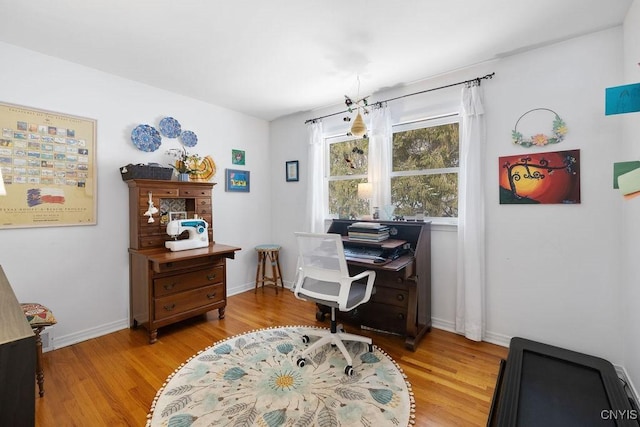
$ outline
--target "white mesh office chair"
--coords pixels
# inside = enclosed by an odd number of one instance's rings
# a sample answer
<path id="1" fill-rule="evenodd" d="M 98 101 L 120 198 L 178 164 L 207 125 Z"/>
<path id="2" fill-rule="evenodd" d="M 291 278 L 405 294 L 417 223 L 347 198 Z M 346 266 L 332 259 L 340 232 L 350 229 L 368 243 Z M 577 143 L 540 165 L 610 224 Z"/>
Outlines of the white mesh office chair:
<path id="1" fill-rule="evenodd" d="M 313 301 L 331 308 L 331 331 L 318 330 L 317 335 L 320 339 L 307 348 L 299 357 L 297 365 L 302 368 L 306 363 L 305 356 L 319 347 L 329 343 L 338 347 L 343 354 L 347 362 L 344 372 L 348 375 L 353 375 L 352 359 L 342 341 L 358 341 L 368 344 L 369 351 L 373 351 L 372 340 L 366 337 L 345 333 L 342 327 L 336 324 L 336 309 L 343 311 L 349 311 L 370 299 L 373 289 L 375 277 L 375 271 L 365 271 L 350 278 L 344 252 L 341 234 L 319 234 L 296 232 L 296 236 L 299 252 L 299 267 L 294 288 L 294 295 L 300 299 Z M 367 277 L 366 283 L 356 282 Z M 309 337 L 305 336 L 303 340 L 309 343 Z"/>

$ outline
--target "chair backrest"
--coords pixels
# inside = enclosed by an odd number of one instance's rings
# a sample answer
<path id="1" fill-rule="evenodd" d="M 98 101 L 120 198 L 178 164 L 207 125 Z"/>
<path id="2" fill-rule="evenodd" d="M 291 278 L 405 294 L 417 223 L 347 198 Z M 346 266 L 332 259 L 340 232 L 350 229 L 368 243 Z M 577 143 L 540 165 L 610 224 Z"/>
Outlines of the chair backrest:
<path id="1" fill-rule="evenodd" d="M 341 234 L 331 233 L 326 234 L 295 232 L 299 250 L 299 261 L 298 272 L 294 286 L 294 293 L 296 297 L 313 301 L 345 311 L 351 310 L 357 306 L 368 301 L 372 293 L 376 274 L 370 269 L 350 277 L 347 263 L 345 257 Z M 366 284 L 356 282 L 366 279 Z"/>
<path id="2" fill-rule="evenodd" d="M 350 276 L 344 253 L 341 235 L 332 233 L 323 234 L 317 233 L 313 233 L 295 232 L 298 245 L 301 266 L 305 272 L 305 276 L 320 280 L 334 281 L 338 281 L 342 278 Z"/>

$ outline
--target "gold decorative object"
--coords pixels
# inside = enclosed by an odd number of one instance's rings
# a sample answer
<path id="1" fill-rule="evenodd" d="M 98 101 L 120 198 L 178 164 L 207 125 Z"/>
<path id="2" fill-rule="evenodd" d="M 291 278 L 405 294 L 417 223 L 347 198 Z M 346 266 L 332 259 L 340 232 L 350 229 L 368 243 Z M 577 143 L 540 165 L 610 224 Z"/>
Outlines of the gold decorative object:
<path id="1" fill-rule="evenodd" d="M 367 129 L 359 109 L 358 108 L 358 113 L 351 128 L 351 134 L 357 137 L 363 137 L 366 133 Z"/>
<path id="2" fill-rule="evenodd" d="M 204 158 L 197 160 L 192 160 L 189 166 L 190 171 L 190 180 L 195 181 L 208 181 L 215 175 L 216 171 L 216 165 L 211 156 L 205 156 Z"/>

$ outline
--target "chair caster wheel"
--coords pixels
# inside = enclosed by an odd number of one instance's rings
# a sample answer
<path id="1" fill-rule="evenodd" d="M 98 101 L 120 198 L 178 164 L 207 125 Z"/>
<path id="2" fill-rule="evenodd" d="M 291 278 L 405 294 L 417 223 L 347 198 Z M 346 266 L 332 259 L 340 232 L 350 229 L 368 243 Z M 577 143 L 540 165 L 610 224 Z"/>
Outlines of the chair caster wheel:
<path id="1" fill-rule="evenodd" d="M 349 365 L 347 366 L 346 366 L 344 371 L 347 376 L 353 376 L 354 372 L 353 367 Z"/>
<path id="2" fill-rule="evenodd" d="M 301 368 L 305 366 L 306 362 L 304 358 L 299 358 L 297 361 L 297 366 Z"/>
<path id="3" fill-rule="evenodd" d="M 373 352 L 373 346 L 372 344 L 368 344 L 368 350 L 369 352 Z"/>
<path id="4" fill-rule="evenodd" d="M 302 341 L 305 345 L 306 344 L 310 342 L 310 340 L 309 336 L 305 335 L 303 335 L 302 337 Z"/>

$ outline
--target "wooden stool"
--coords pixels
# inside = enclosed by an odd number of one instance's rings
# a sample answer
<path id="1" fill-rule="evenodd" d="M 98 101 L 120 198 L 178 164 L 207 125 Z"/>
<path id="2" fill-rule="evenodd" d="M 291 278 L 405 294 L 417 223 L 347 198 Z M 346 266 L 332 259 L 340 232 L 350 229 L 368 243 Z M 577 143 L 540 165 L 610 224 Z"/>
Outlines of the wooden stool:
<path id="1" fill-rule="evenodd" d="M 280 280 L 280 284 L 284 290 L 281 274 L 281 271 L 279 263 L 279 254 L 280 246 L 272 244 L 257 245 L 255 248 L 258 254 L 258 262 L 256 274 L 256 279 L 254 293 L 256 292 L 260 283 L 262 283 L 262 286 L 270 282 L 275 286 L 276 294 L 278 294 L 278 280 Z M 271 277 L 265 276 L 265 270 L 268 259 L 270 263 L 272 271 Z"/>
<path id="2" fill-rule="evenodd" d="M 42 344 L 41 333 L 45 327 L 53 325 L 57 323 L 56 319 L 50 309 L 40 304 L 34 303 L 23 303 L 21 306 L 26 317 L 35 334 L 36 338 L 36 378 L 39 390 L 40 397 L 44 396 L 44 375 L 42 363 Z"/>

